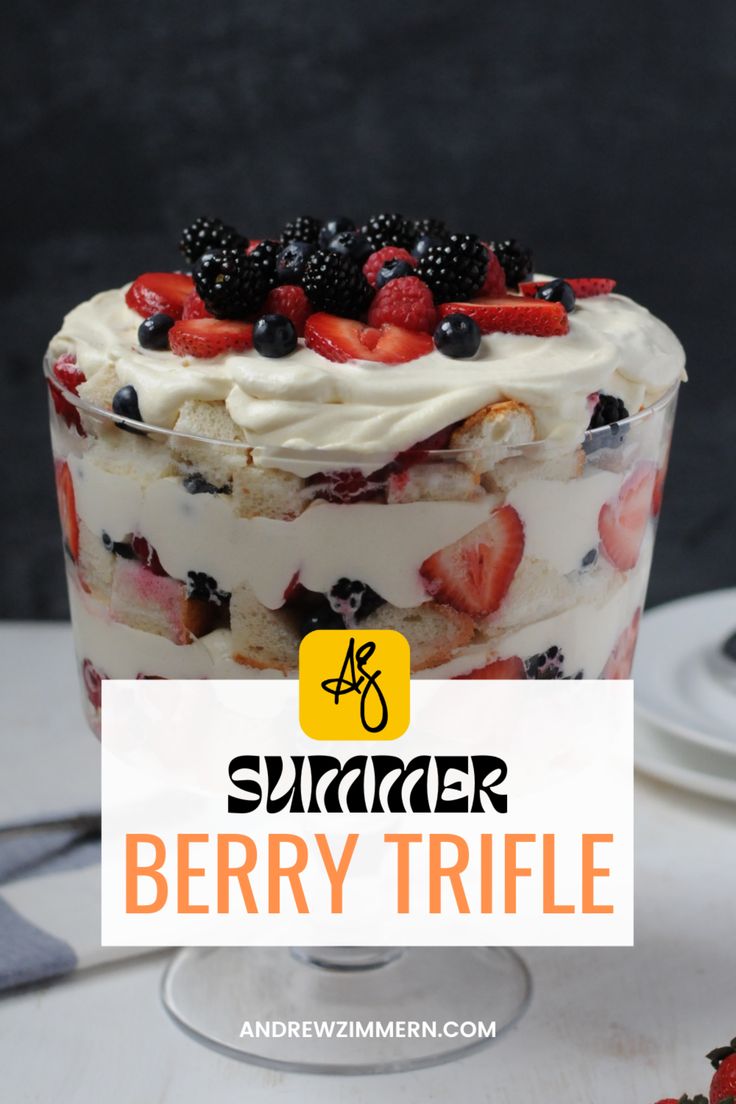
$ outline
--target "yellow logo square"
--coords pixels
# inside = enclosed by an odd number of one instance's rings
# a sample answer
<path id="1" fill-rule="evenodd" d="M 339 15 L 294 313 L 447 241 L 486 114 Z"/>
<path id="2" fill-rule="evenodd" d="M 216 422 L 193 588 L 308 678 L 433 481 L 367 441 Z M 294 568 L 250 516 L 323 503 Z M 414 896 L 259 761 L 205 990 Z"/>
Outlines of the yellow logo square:
<path id="1" fill-rule="evenodd" d="M 394 740 L 408 729 L 410 712 L 410 650 L 407 638 L 393 630 L 316 630 L 308 634 L 301 643 L 299 658 L 299 695 L 300 725 L 308 737 L 319 740 Z"/>

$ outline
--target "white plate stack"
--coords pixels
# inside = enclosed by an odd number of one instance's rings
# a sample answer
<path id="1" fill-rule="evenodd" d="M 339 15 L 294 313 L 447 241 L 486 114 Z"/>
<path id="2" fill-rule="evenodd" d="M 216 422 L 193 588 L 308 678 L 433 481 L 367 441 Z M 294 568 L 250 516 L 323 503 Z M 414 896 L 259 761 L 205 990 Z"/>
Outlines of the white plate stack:
<path id="1" fill-rule="evenodd" d="M 736 649 L 731 659 L 723 647 L 736 632 L 736 588 L 702 594 L 660 606 L 643 615 L 634 669 L 636 718 L 635 762 L 641 772 L 681 788 L 736 803 Z"/>

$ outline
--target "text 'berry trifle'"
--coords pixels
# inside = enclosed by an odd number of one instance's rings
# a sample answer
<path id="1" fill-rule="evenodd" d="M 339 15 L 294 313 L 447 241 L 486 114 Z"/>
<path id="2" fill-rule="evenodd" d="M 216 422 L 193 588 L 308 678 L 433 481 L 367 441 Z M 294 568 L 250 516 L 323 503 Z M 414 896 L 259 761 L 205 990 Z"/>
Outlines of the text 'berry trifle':
<path id="1" fill-rule="evenodd" d="M 349 219 L 296 218 L 276 240 L 252 241 L 217 219 L 199 219 L 184 232 L 180 247 L 193 272 L 149 272 L 126 287 L 101 293 L 70 312 L 50 347 L 46 370 L 51 399 L 53 444 L 75 635 L 92 721 L 104 678 L 227 678 L 295 674 L 300 640 L 312 629 L 336 627 L 396 628 L 409 639 L 415 675 L 446 678 L 623 678 L 629 674 L 651 559 L 679 381 L 685 377 L 682 347 L 666 326 L 601 278 L 552 279 L 533 274 L 532 253 L 515 241 L 484 242 L 472 235 L 451 233 L 440 221 L 382 213 L 358 229 Z"/>

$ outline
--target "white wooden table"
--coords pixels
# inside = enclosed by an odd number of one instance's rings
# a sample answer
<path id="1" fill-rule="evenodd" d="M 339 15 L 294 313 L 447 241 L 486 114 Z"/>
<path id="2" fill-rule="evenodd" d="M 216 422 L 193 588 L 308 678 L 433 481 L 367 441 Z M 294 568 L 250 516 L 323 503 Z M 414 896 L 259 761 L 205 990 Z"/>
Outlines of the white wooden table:
<path id="1" fill-rule="evenodd" d="M 445 1101 L 461 1092 L 466 1099 L 516 1104 L 520 1101 L 564 1101 L 568 1104 L 638 1104 L 705 1089 L 709 1078 L 704 1052 L 736 1035 L 736 806 L 709 802 L 639 779 L 637 783 L 637 920 L 635 949 L 535 949 L 524 952 L 536 985 L 531 1009 L 517 1028 L 471 1058 L 424 1072 L 368 1078 L 329 1078 L 275 1073 L 232 1061 L 194 1043 L 172 1024 L 161 1006 L 159 992 L 164 953 L 78 974 L 58 984 L 0 998 L 0 1100 L 5 1104 L 194 1104 L 251 1100 L 315 1102 Z M 93 800 L 97 787 L 97 746 L 81 722 L 68 626 L 6 625 L 0 628 L 1 702 L 0 815 L 35 802 L 57 808 Z"/>

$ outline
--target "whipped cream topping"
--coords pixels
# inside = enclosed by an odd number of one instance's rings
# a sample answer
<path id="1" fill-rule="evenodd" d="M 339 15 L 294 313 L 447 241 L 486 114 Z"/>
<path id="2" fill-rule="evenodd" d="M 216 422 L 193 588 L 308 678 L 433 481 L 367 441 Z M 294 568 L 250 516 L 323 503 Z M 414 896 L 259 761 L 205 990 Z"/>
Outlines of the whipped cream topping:
<path id="1" fill-rule="evenodd" d="M 616 294 L 580 300 L 569 317 L 569 334 L 547 338 L 496 333 L 483 337 L 478 355 L 470 360 L 452 360 L 437 352 L 398 366 L 362 361 L 332 363 L 303 345 L 282 360 L 265 359 L 254 351 L 207 359 L 185 358 L 141 348 L 136 337 L 141 317 L 125 304 L 125 288 L 103 292 L 69 312 L 49 349 L 54 357 L 71 351 L 87 378 L 112 364 L 121 384 L 135 387 L 143 420 L 163 428 L 173 428 L 181 405 L 188 399 L 222 400 L 249 445 L 268 449 L 325 450 L 371 460 L 373 466 L 493 402 L 508 398 L 527 404 L 535 414 L 537 438 L 567 443 L 581 440 L 590 418 L 588 395 L 600 390 L 621 397 L 632 413 L 653 402 L 685 375 L 683 347 L 667 326 L 629 298 Z"/>

